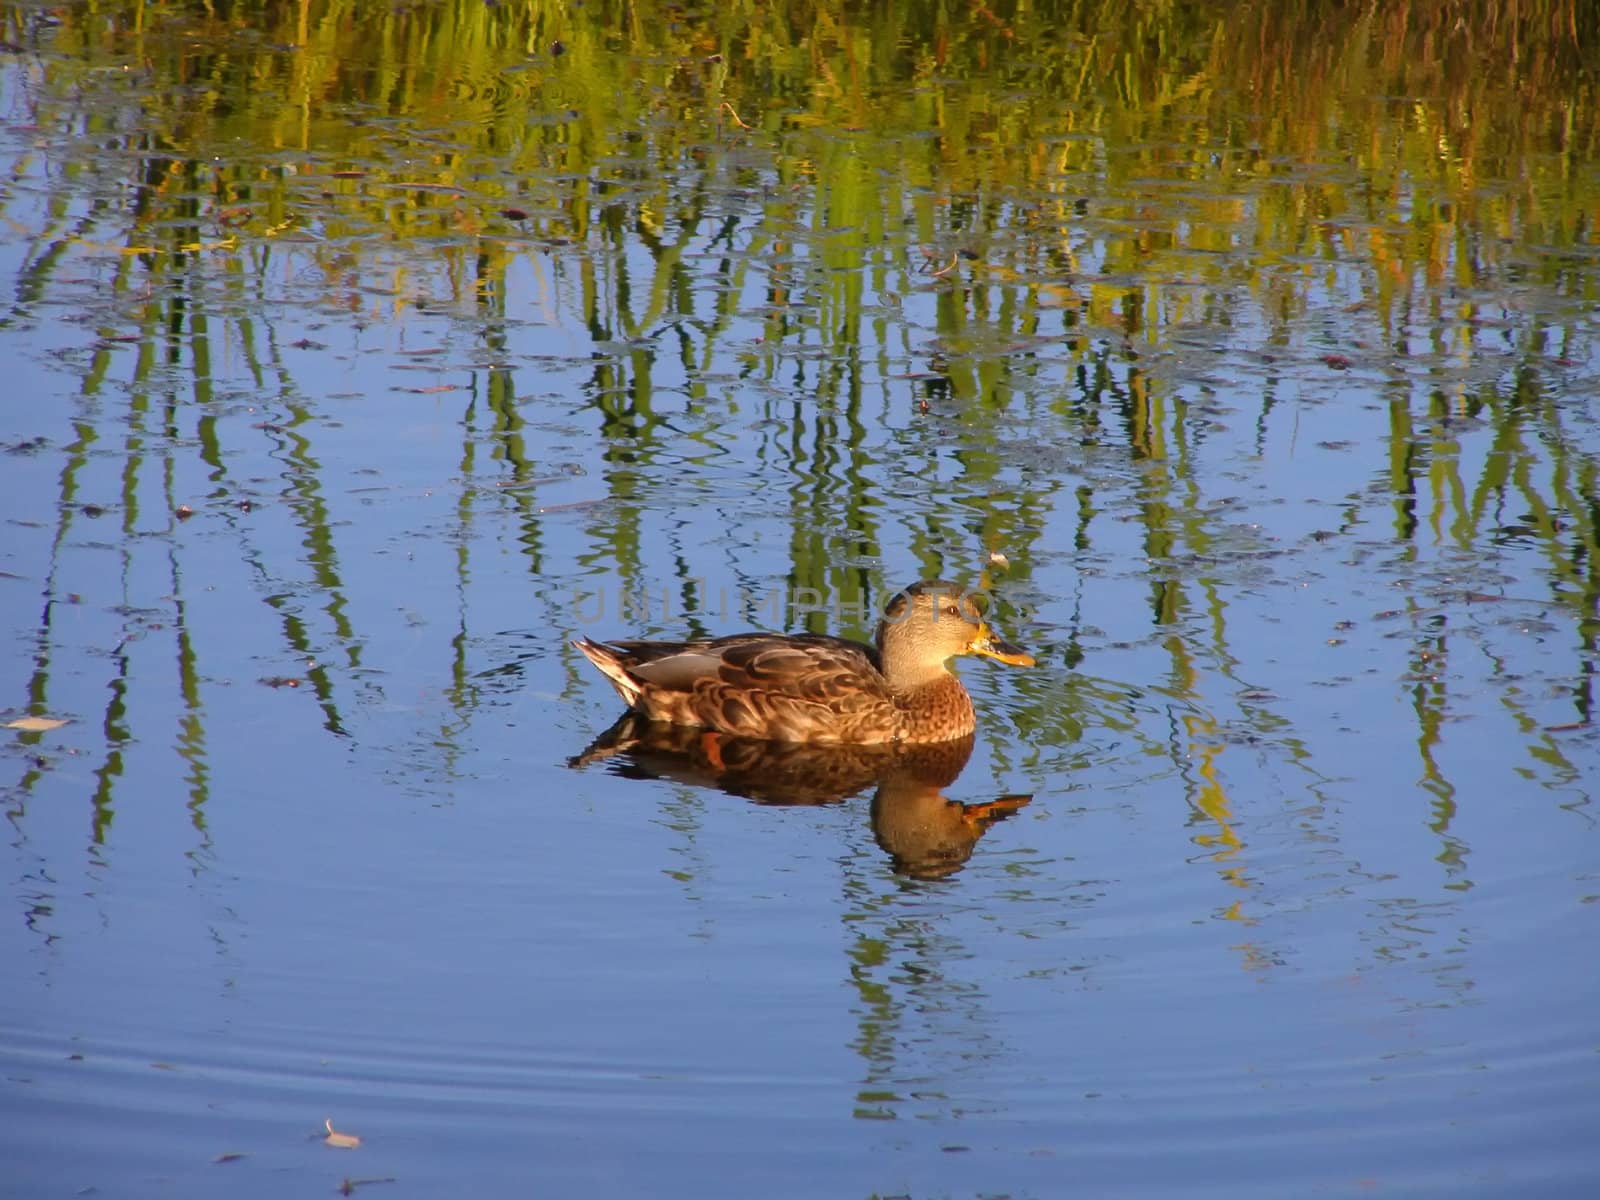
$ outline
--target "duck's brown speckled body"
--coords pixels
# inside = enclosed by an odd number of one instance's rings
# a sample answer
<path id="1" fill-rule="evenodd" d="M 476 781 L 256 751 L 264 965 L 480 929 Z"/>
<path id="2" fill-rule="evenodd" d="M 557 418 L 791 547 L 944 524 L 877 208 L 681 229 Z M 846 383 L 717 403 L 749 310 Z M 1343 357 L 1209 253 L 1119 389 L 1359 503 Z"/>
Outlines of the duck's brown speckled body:
<path id="1" fill-rule="evenodd" d="M 923 581 L 898 594 L 889 604 L 872 645 L 821 635 L 744 634 L 689 642 L 616 641 L 600 643 L 583 638 L 574 644 L 606 675 L 627 705 L 651 720 L 708 728 L 743 737 L 811 743 L 933 743 L 971 735 L 977 722 L 969 696 L 947 664 L 954 655 L 977 654 L 1015 665 L 1033 665 L 1031 656 L 996 638 L 955 583 Z"/>

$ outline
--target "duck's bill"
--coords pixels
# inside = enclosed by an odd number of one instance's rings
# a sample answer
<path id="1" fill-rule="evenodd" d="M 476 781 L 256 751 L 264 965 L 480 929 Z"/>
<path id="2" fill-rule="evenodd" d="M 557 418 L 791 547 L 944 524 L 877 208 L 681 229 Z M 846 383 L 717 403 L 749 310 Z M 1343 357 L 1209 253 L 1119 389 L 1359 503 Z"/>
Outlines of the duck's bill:
<path id="1" fill-rule="evenodd" d="M 996 637 L 985 628 L 978 637 L 974 639 L 969 648 L 972 653 L 1014 666 L 1029 667 L 1036 665 L 1035 658 L 1018 647 Z"/>

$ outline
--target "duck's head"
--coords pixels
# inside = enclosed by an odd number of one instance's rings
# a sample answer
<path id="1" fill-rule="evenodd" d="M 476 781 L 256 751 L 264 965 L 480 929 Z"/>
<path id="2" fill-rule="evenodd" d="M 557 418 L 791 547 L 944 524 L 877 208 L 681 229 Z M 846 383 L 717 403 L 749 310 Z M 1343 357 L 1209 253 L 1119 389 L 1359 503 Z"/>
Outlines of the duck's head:
<path id="1" fill-rule="evenodd" d="M 911 684 L 944 674 L 950 657 L 973 654 L 1016 666 L 1033 666 L 1036 659 L 1017 647 L 998 638 L 984 620 L 976 604 L 957 584 L 942 580 L 925 580 L 912 585 L 892 598 L 877 629 L 876 639 L 885 675 L 898 684 Z"/>

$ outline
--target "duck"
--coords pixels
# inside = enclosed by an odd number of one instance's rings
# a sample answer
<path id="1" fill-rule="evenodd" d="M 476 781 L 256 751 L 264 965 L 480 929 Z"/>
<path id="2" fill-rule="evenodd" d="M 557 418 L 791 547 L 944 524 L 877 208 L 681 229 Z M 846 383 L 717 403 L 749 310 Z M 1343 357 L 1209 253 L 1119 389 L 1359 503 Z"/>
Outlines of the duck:
<path id="1" fill-rule="evenodd" d="M 647 720 L 761 740 L 837 745 L 930 744 L 968 737 L 976 730 L 976 714 L 966 689 L 948 666 L 953 657 L 972 654 L 1015 666 L 1035 666 L 1033 656 L 996 636 L 969 595 L 956 583 L 931 578 L 904 588 L 887 603 L 872 644 L 819 634 L 748 633 L 682 642 L 576 638 L 572 644 L 608 679 L 626 705 Z"/>

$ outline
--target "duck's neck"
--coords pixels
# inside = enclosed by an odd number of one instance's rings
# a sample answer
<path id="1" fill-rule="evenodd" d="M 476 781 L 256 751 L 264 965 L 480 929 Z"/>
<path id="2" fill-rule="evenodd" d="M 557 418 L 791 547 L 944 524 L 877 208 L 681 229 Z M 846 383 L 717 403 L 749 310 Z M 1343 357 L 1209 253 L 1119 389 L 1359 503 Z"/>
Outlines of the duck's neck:
<path id="1" fill-rule="evenodd" d="M 880 642 L 879 651 L 881 669 L 893 692 L 901 694 L 919 690 L 946 680 L 960 684 L 944 662 L 928 662 L 926 658 L 902 650 L 897 654 L 895 645 L 883 646 Z"/>

